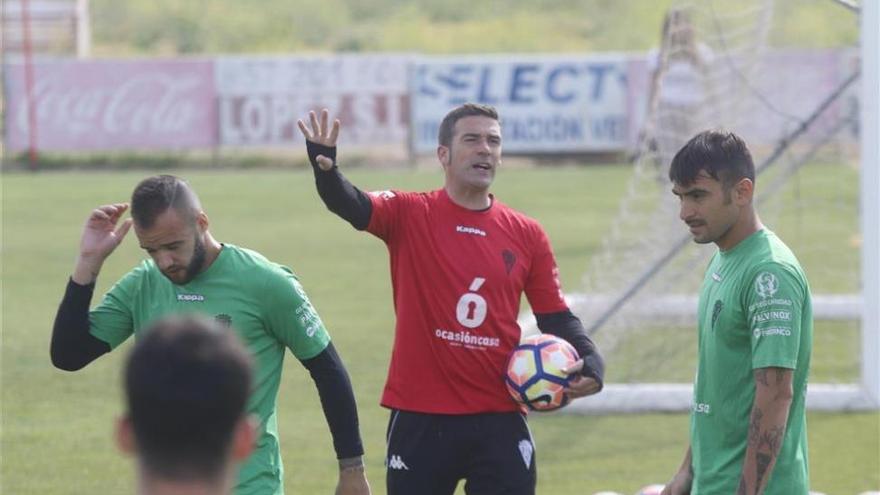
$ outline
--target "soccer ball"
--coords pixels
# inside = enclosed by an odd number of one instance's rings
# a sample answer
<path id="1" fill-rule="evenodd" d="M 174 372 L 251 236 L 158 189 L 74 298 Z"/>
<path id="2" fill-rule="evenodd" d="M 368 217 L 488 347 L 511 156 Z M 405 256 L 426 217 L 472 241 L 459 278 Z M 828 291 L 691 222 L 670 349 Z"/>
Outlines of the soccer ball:
<path id="1" fill-rule="evenodd" d="M 649 485 L 642 488 L 635 495 L 660 495 L 665 487 L 664 485 L 656 484 L 652 484 L 654 485 Z"/>
<path id="2" fill-rule="evenodd" d="M 565 392 L 566 387 L 575 374 L 565 374 L 562 369 L 572 365 L 578 360 L 577 352 L 568 342 L 552 335 L 542 334 L 526 338 L 514 350 L 509 358 L 505 380 L 508 391 L 514 400 L 532 410 L 541 411 L 549 411 L 563 407 L 569 402 Z"/>

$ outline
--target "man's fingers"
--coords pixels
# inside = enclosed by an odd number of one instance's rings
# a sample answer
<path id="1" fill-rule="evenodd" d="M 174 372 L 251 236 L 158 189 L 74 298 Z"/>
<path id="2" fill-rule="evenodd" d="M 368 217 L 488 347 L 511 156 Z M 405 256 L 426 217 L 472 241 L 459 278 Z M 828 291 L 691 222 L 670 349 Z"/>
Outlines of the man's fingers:
<path id="1" fill-rule="evenodd" d="M 309 118 L 312 129 L 314 136 L 316 142 L 320 142 L 323 137 L 320 133 L 320 129 L 318 121 L 317 116 L 314 111 L 309 111 Z"/>
<path id="2" fill-rule="evenodd" d="M 110 216 L 111 217 L 111 221 L 115 224 L 128 208 L 128 203 L 119 203 L 112 205 L 113 210 Z"/>
<path id="3" fill-rule="evenodd" d="M 329 158 L 322 155 L 317 155 L 316 160 L 320 168 L 324 171 L 330 170 L 333 166 L 333 161 Z"/>
<path id="4" fill-rule="evenodd" d="M 580 359 L 569 366 L 562 369 L 563 372 L 567 374 L 577 373 L 581 371 L 584 365 L 584 359 Z"/>
<path id="5" fill-rule="evenodd" d="M 90 215 L 88 220 L 108 220 L 111 218 L 111 214 L 105 211 L 102 206 L 93 210 Z"/>
<path id="6" fill-rule="evenodd" d="M 339 119 L 334 119 L 333 125 L 332 127 L 327 145 L 330 146 L 335 146 L 338 136 L 341 124 Z"/>
<path id="7" fill-rule="evenodd" d="M 122 241 L 130 229 L 134 221 L 130 218 L 128 218 L 116 229 L 115 234 L 118 243 Z"/>
<path id="8" fill-rule="evenodd" d="M 298 119 L 297 124 L 301 132 L 306 140 L 310 141 L 314 141 L 313 133 L 309 131 L 305 123 L 302 119 Z"/>
<path id="9" fill-rule="evenodd" d="M 321 110 L 320 121 L 320 135 L 325 139 L 328 135 L 328 127 L 329 111 L 325 108 Z"/>
<path id="10" fill-rule="evenodd" d="M 101 205 L 92 212 L 91 218 L 106 220 L 110 220 L 114 222 L 128 209 L 128 203 L 116 203 L 118 204 Z"/>
<path id="11" fill-rule="evenodd" d="M 599 384 L 596 380 L 582 376 L 578 376 L 570 381 L 566 392 L 570 399 L 578 398 L 594 394 L 600 390 Z"/>

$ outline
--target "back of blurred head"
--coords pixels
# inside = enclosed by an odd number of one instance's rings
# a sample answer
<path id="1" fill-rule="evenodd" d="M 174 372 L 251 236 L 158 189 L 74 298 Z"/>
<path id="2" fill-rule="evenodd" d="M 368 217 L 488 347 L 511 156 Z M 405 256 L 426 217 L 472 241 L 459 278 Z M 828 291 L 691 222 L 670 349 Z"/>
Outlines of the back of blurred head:
<path id="1" fill-rule="evenodd" d="M 244 411 L 252 386 L 252 362 L 250 356 L 233 332 L 208 319 L 191 316 L 163 319 L 153 324 L 136 343 L 125 366 L 124 377 L 127 411 L 118 423 L 117 438 L 121 450 L 134 454 L 139 460 L 140 493 L 158 493 L 171 488 L 180 493 L 180 488 L 193 487 L 193 493 L 226 493 L 231 491 L 237 472 L 235 466 L 252 452 L 256 429 Z"/>

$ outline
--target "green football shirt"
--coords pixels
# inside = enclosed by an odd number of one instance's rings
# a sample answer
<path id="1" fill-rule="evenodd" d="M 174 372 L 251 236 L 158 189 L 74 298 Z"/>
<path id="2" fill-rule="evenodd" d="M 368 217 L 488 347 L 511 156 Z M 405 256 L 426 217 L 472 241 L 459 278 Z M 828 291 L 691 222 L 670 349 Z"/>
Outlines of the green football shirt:
<path id="1" fill-rule="evenodd" d="M 706 272 L 700 293 L 698 312 L 698 365 L 690 430 L 694 476 L 692 495 L 736 494 L 746 451 L 750 415 L 755 396 L 754 370 L 767 367 L 794 369 L 793 396 L 782 446 L 766 489 L 765 494 L 807 495 L 809 486 L 805 408 L 805 399 L 812 344 L 812 314 L 810 290 L 806 277 L 795 256 L 775 234 L 765 229 L 752 234 L 730 250 L 716 252 Z"/>
<path id="2" fill-rule="evenodd" d="M 90 313 L 90 333 L 115 348 L 133 334 L 137 334 L 154 320 L 170 314 L 197 313 L 212 317 L 236 331 L 253 356 L 255 365 L 254 390 L 248 402 L 248 411 L 259 418 L 260 428 L 255 451 L 240 469 L 236 495 L 283 494 L 283 469 L 279 448 L 276 418 L 276 399 L 280 382 L 285 349 L 290 349 L 299 360 L 311 358 L 323 351 L 330 340 L 322 322 L 292 271 L 267 259 L 254 251 L 224 244 L 220 254 L 210 266 L 186 285 L 176 285 L 163 275 L 152 260 L 146 260 L 118 281 Z"/>

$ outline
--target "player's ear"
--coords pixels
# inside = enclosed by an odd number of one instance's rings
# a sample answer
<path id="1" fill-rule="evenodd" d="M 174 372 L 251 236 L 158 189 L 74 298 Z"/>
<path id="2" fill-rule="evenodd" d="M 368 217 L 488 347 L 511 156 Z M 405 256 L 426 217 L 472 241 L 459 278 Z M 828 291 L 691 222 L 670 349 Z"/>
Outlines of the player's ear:
<path id="1" fill-rule="evenodd" d="M 198 226 L 200 231 L 203 232 L 207 230 L 209 226 L 209 219 L 206 213 L 200 210 L 196 217 L 196 223 Z"/>
<path id="2" fill-rule="evenodd" d="M 743 206 L 751 203 L 753 198 L 754 190 L 754 182 L 748 178 L 742 178 L 734 187 L 735 196 L 737 204 Z"/>
<path id="3" fill-rule="evenodd" d="M 443 167 L 446 168 L 449 163 L 449 155 L 450 151 L 449 147 L 442 145 L 438 145 L 437 150 L 437 155 L 438 159 Z"/>
<path id="4" fill-rule="evenodd" d="M 259 422 L 256 416 L 248 415 L 237 423 L 233 434 L 232 457 L 234 461 L 239 462 L 247 458 L 253 451 L 256 439 Z"/>
<path id="5" fill-rule="evenodd" d="M 136 441 L 132 424 L 129 415 L 124 415 L 117 418 L 115 428 L 115 438 L 118 449 L 125 454 L 132 455 L 136 452 Z"/>

